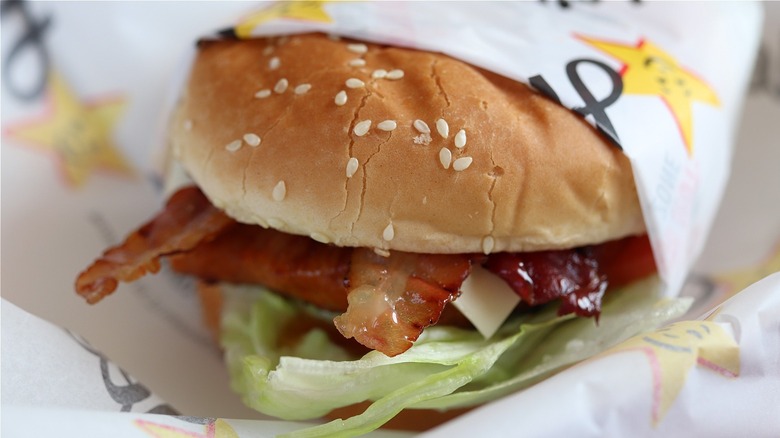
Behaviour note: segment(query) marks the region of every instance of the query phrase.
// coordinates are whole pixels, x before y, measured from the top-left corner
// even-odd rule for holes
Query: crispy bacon
[[[351,249],[322,244],[307,237],[294,235],[252,225],[238,224],[210,242],[202,243],[191,251],[178,254],[171,258],[171,267],[180,273],[191,274],[206,280],[236,283],[261,284],[290,296],[312,303],[321,308],[334,311],[344,311],[347,307],[347,290],[344,283],[348,275]]]
[[[191,251],[177,254],[170,259],[171,267],[177,272],[193,275],[208,281],[256,284],[261,284],[281,293],[313,304],[321,308],[338,312],[346,312],[348,307],[348,283],[353,250],[323,244],[308,238],[250,225],[239,224],[231,228],[211,241],[199,245]],[[451,307],[446,307],[438,320],[443,324],[468,327],[470,323],[461,313]],[[421,266],[424,278],[437,278],[445,273],[432,262],[434,256],[428,256],[428,263]],[[444,278],[443,282],[449,284],[454,280]],[[448,287],[457,291],[455,284]]]
[[[221,233],[235,222],[211,204],[198,188],[190,187],[178,191],[168,201],[164,210],[149,222],[133,233],[121,244],[105,251],[103,255],[78,276],[75,286],[77,292],[91,304],[96,303],[116,289],[119,281],[133,281],[148,273],[156,273],[160,268],[160,257],[189,250]]]
[[[108,250],[78,277],[75,290],[90,303],[95,303],[115,290],[119,281],[132,281],[147,273],[160,270],[160,257],[170,256],[174,270],[195,275],[205,280],[263,284],[281,293],[307,301],[322,308],[344,313],[334,320],[337,329],[347,338],[354,338],[363,345],[391,356],[407,351],[425,327],[437,323],[464,324],[465,318],[446,304],[458,297],[461,284],[469,274],[472,263],[480,263],[506,281],[528,305],[534,306],[561,299],[560,314],[575,313],[582,316],[598,316],[608,277],[618,283],[625,283],[656,271],[647,236],[628,238],[598,246],[569,250],[494,254],[489,256],[420,254],[393,251],[389,257],[383,257],[366,248],[351,249],[325,245],[304,237],[237,223],[211,205],[198,188],[190,187],[176,192],[157,216],[132,234],[121,244]]]
[[[637,236],[632,236],[607,242],[589,247],[593,256],[598,261],[599,271],[608,279],[610,287],[619,287],[630,283],[638,279],[651,275],[657,271],[648,234]]]
[[[408,350],[426,327],[437,323],[446,304],[458,297],[460,286],[470,272],[471,256],[463,254],[417,254],[394,251],[387,257],[379,256],[369,249],[360,248],[353,250],[349,280],[348,311],[334,319],[337,328],[347,338],[354,338],[361,344],[390,356],[394,356]]]
[[[561,299],[559,314],[575,313],[580,316],[598,316],[601,308],[601,300],[608,286],[618,287],[653,274],[656,270],[651,246],[647,235],[628,237],[592,246],[574,249],[520,253],[501,253],[490,255],[484,267],[504,279],[526,304],[533,306],[544,304],[556,299]]]
[[[484,267],[502,278],[521,298],[526,303],[531,306],[541,305],[557,299],[561,299],[561,305],[558,311],[560,315],[572,313],[582,316],[598,316],[601,309],[601,299],[607,287],[607,278],[599,273],[598,263],[587,248],[576,250],[560,250],[523,253],[499,253],[489,256]]]
[[[399,354],[409,348],[425,327],[444,319],[449,324],[463,324],[464,320],[458,312],[445,312],[445,304],[457,296],[460,286],[470,270],[469,256],[463,255],[425,255],[394,252],[387,258],[375,254],[372,250],[343,248],[322,244],[308,238],[254,226],[238,224],[209,242],[202,243],[192,250],[171,257],[171,266],[178,272],[195,275],[205,280],[260,284],[328,310],[347,312],[335,319],[336,327],[348,338],[346,331],[362,332],[355,337],[361,344],[389,355]],[[375,308],[376,303],[385,308]]]

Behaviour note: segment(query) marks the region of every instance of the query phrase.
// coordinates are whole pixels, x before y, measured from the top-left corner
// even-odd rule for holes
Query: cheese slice
[[[470,274],[461,286],[461,296],[452,303],[477,329],[486,339],[491,337],[505,321],[520,301],[520,297],[509,287],[503,279],[479,266],[474,266]]]

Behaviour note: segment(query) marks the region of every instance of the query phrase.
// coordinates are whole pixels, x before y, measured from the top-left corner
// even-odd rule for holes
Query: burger
[[[585,120],[524,84],[437,53],[359,42],[314,33],[286,37],[202,40],[170,125],[169,146],[171,169],[180,169],[186,180],[157,215],[95,261],[76,279],[76,291],[92,304],[115,290],[118,283],[160,270],[163,259],[174,271],[200,278],[204,310],[220,338],[235,389],[249,406],[283,419],[310,419],[359,405],[365,412],[315,427],[310,434],[363,433],[380,426],[405,409],[465,409],[516,391],[682,310],[681,303],[655,298],[654,262],[628,158]]]

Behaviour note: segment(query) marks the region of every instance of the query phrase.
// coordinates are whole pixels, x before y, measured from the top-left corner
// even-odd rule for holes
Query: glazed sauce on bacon
[[[461,285],[470,272],[471,256],[461,254],[418,254],[395,251],[385,258],[366,248],[357,248],[352,253],[348,285],[348,307],[346,312],[334,319],[337,329],[347,338],[353,338],[369,348],[381,351],[391,357],[408,350],[420,335],[425,327],[436,324],[443,312],[445,305],[457,297]]]
[[[486,269],[501,277],[520,297],[522,301],[530,306],[542,305],[560,299],[559,315],[574,313],[581,316],[598,318],[601,310],[601,300],[608,286],[619,287],[657,272],[650,243],[647,235],[628,237],[596,245],[572,249],[543,251],[520,253],[499,253],[488,256],[483,265]]]
[[[587,317],[594,316],[598,318],[601,308],[601,301],[607,286],[607,277],[599,272],[597,261],[588,249],[545,251],[526,253],[501,253],[489,256],[483,267],[500,277],[519,295],[523,302],[531,306],[542,305],[554,300],[560,300],[559,315],[571,313]]]
[[[320,307],[344,313],[333,320],[336,326],[346,338],[353,337],[362,344],[393,357],[409,349],[425,327],[439,322],[449,302],[457,298],[461,284],[469,274],[472,263],[480,263],[507,282],[527,305],[534,306],[558,300],[560,304],[559,313],[598,317],[607,286],[627,283],[656,272],[647,236],[633,237],[584,248],[524,253],[498,253],[487,256],[472,254],[417,254],[394,251],[386,258],[364,248],[341,248],[322,244],[308,238],[237,223],[211,205],[198,188],[190,187],[175,193],[157,216],[132,234],[121,244],[108,250],[78,277],[75,290],[90,303],[95,303],[115,290],[119,281],[132,281],[147,273],[159,271],[161,257],[170,257],[174,269],[206,280],[263,284],[281,293],[313,303]]]

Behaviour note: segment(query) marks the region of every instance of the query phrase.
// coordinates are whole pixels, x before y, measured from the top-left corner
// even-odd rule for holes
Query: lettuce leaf
[[[556,306],[551,306],[508,320],[492,338],[486,340],[476,331],[443,326],[430,326],[407,352],[392,358],[375,351],[358,358],[333,342],[322,329],[313,328],[293,345],[281,345],[279,338],[283,327],[301,318],[333,318],[306,305],[288,300],[260,288],[240,286],[226,287],[226,303],[223,314],[222,341],[233,388],[241,394],[246,405],[266,414],[289,420],[318,418],[336,408],[368,400],[374,401],[363,414],[294,432],[289,436],[303,437],[326,436],[350,436],[366,433],[379,427],[403,409],[414,408],[432,408],[441,409],[474,406],[522,389],[626,339],[684,313],[691,301],[682,299],[659,299],[656,295],[658,281],[655,277],[608,294],[599,320],[556,315]]]

